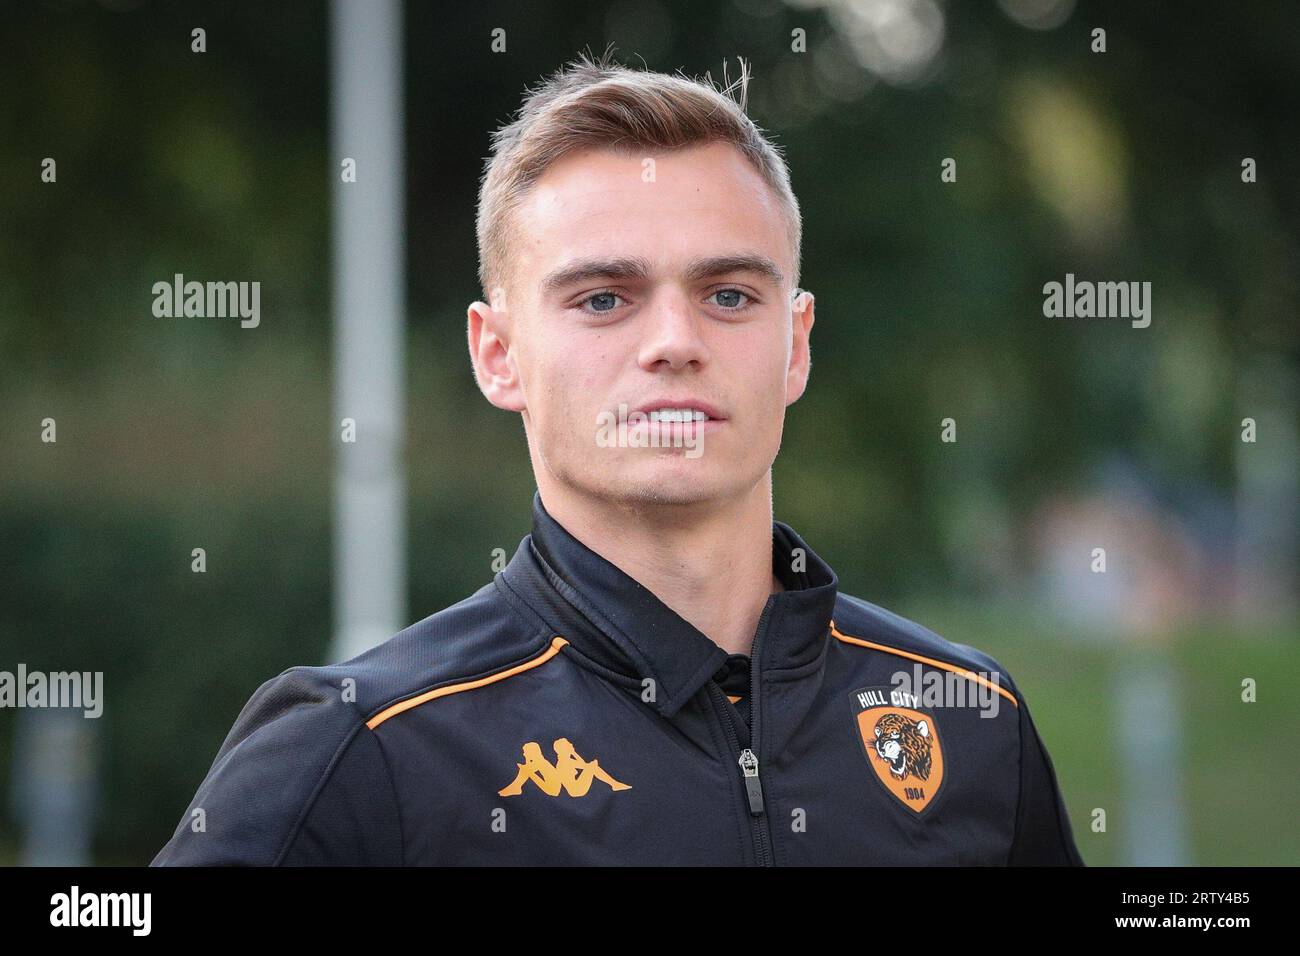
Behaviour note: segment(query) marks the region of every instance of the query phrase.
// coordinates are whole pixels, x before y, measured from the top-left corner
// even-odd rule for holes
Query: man
[[[771,475],[787,408],[808,385],[814,296],[798,289],[801,224],[783,159],[744,113],[727,88],[580,58],[529,95],[516,121],[496,133],[480,196],[478,229],[484,297],[468,308],[468,342],[478,386],[493,405],[521,414],[536,481],[532,531],[491,584],[345,664],[292,668],[261,687],[245,707],[158,864],[874,864],[1081,864],[1052,768],[1021,693],[994,659],[838,590],[836,575],[788,525],[773,521]]]

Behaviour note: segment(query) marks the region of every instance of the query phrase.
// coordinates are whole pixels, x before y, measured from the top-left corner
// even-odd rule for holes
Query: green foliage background
[[[990,514],[1024,515],[1045,497],[1087,486],[1097,466],[1118,453],[1135,463],[1175,509],[1206,495],[1232,496],[1237,382],[1245,356],[1265,353],[1296,369],[1300,20],[1291,4],[1082,4],[1061,28],[1041,33],[1017,27],[993,5],[948,3],[941,69],[915,89],[865,83],[832,97],[817,76],[837,41],[824,10],[665,0],[640,20],[624,4],[479,3],[450,17],[437,3],[407,11],[409,621],[455,602],[490,579],[492,549],[512,550],[527,529],[533,481],[519,421],[482,401],[468,372],[463,315],[476,290],[473,206],[489,133],[516,108],[522,89],[579,52],[616,41],[623,61],[720,77],[722,58],[752,58],[751,114],[785,148],[805,219],[803,286],[817,293],[812,387],[790,411],[775,474],[777,515],[798,529],[855,593],[998,656],[1026,690],[1061,777],[1086,860],[1123,862],[1117,836],[1088,831],[1090,808],[1108,807],[1113,827],[1125,811],[1102,724],[1116,650],[1069,640],[1069,627],[1041,615],[1026,590],[1010,602],[958,557]],[[169,835],[241,706],[260,683],[289,666],[323,660],[330,636],[330,305],[327,9],[324,4],[59,2],[8,8],[0,36],[0,296],[0,668],[104,670],[107,695],[97,856],[102,863],[146,863]],[[1287,811],[1300,803],[1293,743],[1281,728],[1297,726],[1295,621],[1240,633],[1218,619],[1181,636],[1170,653],[1189,688],[1186,775],[1198,863],[1295,863],[1300,847]],[[1066,274],[1154,282],[1152,327],[1044,320],[1041,285]],[[153,318],[150,286],[174,275],[261,280],[263,324]],[[1116,224],[1097,234],[1094,213],[1060,201],[1092,191],[1113,201]],[[13,712],[0,711],[0,789],[10,787]],[[943,448],[935,440],[940,417],[961,412],[962,442]],[[1269,688],[1252,710],[1235,703],[1243,674]],[[0,803],[0,860],[18,839],[12,811]],[[959,183],[939,186],[939,160],[959,156]],[[1107,27],[1109,53],[1088,52],[1091,26]],[[791,28],[808,30],[810,55],[790,53]],[[1240,183],[1241,157],[1258,159],[1259,183]],[[39,182],[44,156],[58,158],[58,185]],[[506,28],[509,53],[489,53],[489,32]],[[58,420],[58,444],[38,441],[42,418]],[[190,53],[189,30],[207,29],[208,53]],[[194,546],[207,548],[208,573],[189,572]]]

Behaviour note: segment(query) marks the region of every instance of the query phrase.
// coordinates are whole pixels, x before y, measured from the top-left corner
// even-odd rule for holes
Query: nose
[[[639,356],[640,365],[648,371],[657,370],[665,362],[669,368],[676,370],[684,368],[693,362],[702,365],[707,359],[707,347],[702,335],[702,325],[707,319],[682,291],[675,289],[660,289],[645,313],[643,338]]]

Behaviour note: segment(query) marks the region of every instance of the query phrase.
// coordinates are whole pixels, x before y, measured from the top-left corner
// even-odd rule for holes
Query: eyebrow
[[[541,283],[542,294],[551,294],[573,284],[597,279],[616,280],[644,280],[651,274],[650,262],[643,257],[585,258],[562,266],[547,275]],[[688,264],[685,274],[687,281],[694,282],[720,275],[737,272],[751,272],[777,285],[782,283],[783,275],[778,266],[768,257],[756,254],[740,253],[694,259]]]

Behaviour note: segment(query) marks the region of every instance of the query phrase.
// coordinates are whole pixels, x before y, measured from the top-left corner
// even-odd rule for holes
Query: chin
[[[697,487],[683,485],[679,483],[649,483],[621,489],[613,494],[625,502],[643,505],[693,505],[710,500],[715,496]]]
[[[662,459],[646,467],[638,467],[618,476],[595,476],[602,496],[640,505],[692,505],[726,498],[740,492],[734,470],[720,469],[717,462],[705,464],[699,459],[683,459],[680,455],[674,460]]]

